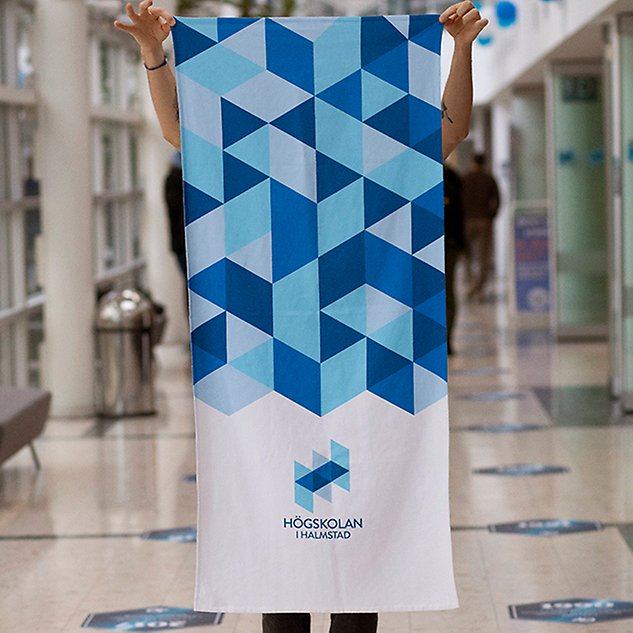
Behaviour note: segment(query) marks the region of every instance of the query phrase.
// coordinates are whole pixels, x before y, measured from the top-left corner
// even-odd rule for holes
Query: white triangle
[[[395,140],[367,125],[363,123],[363,165],[365,173],[369,173],[379,167],[406,151],[407,147],[403,144]]]
[[[374,225],[367,229],[367,231],[406,252],[410,254],[412,247],[411,205],[407,204],[398,210],[392,213]]]
[[[228,38],[222,41],[222,45],[236,53],[248,59],[262,68],[266,68],[266,51],[265,28],[265,21],[262,19],[257,21],[245,28],[240,30]]]
[[[285,18],[275,19],[274,21],[303,37],[313,42],[320,37],[338,18],[326,16],[320,17],[300,18]]]
[[[387,16],[387,20],[396,28],[402,33],[404,37],[408,39],[409,35],[409,15],[397,15],[395,16]]]
[[[272,282],[272,247],[271,234],[270,232],[265,235],[230,255],[228,259],[239,265],[267,281]]]
[[[432,266],[441,272],[445,272],[445,253],[444,236],[442,236],[416,253],[414,256],[420,260]]]

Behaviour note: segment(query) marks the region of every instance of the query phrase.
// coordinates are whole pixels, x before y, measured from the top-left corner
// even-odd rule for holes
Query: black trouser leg
[[[263,614],[263,633],[310,633],[310,625],[311,619],[309,613],[281,613],[279,614]]]
[[[331,622],[330,633],[376,633],[378,622],[378,615],[375,613],[351,613],[346,614],[331,614]]]

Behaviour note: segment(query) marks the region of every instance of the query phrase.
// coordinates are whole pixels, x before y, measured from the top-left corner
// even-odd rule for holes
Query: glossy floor
[[[502,305],[465,306],[455,338],[456,355],[451,361],[451,479],[456,574],[462,609],[443,613],[387,614],[381,617],[380,632],[535,633],[572,629],[574,625],[511,620],[508,605],[574,598],[633,599],[633,424],[615,415],[607,393],[608,361],[606,345],[599,343],[554,345],[544,330],[515,331],[504,320]],[[195,546],[141,539],[144,531],[191,526],[195,523],[195,486],[184,479],[195,471],[192,413],[187,354],[181,349],[160,349],[159,416],[100,425],[94,419],[51,421],[37,445],[44,468],[38,475],[26,450],[5,464],[0,472],[0,632],[77,632],[88,614],[161,605],[191,607]],[[545,518],[601,521],[604,530],[549,538],[491,533],[488,524]],[[541,464],[567,467],[568,472],[531,477],[504,477],[472,473],[476,469],[513,464]],[[230,614],[218,626],[196,629],[223,632],[255,633],[261,629],[259,616]],[[591,633],[633,633],[633,619],[589,625]],[[540,428],[513,433],[487,433],[467,427],[526,423]],[[327,631],[327,618],[315,615],[313,631]]]

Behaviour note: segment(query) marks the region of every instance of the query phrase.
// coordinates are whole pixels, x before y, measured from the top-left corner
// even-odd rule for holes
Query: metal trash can
[[[155,311],[152,302],[137,290],[126,289],[108,293],[99,300],[95,326],[97,352],[96,393],[96,406],[97,414],[104,417],[116,417],[154,414],[153,358],[152,347],[155,337]]]

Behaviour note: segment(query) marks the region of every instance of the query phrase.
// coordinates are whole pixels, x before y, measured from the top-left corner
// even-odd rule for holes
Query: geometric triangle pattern
[[[194,392],[199,401],[229,416],[274,393],[321,418],[366,391],[414,416],[447,395],[440,78],[440,47],[442,27],[435,15],[412,16],[323,18],[178,18],[173,28],[182,144],[191,318]],[[308,506],[314,493],[331,501],[331,483],[344,486],[349,474],[332,460],[315,453],[311,470],[297,463],[296,488]]]

